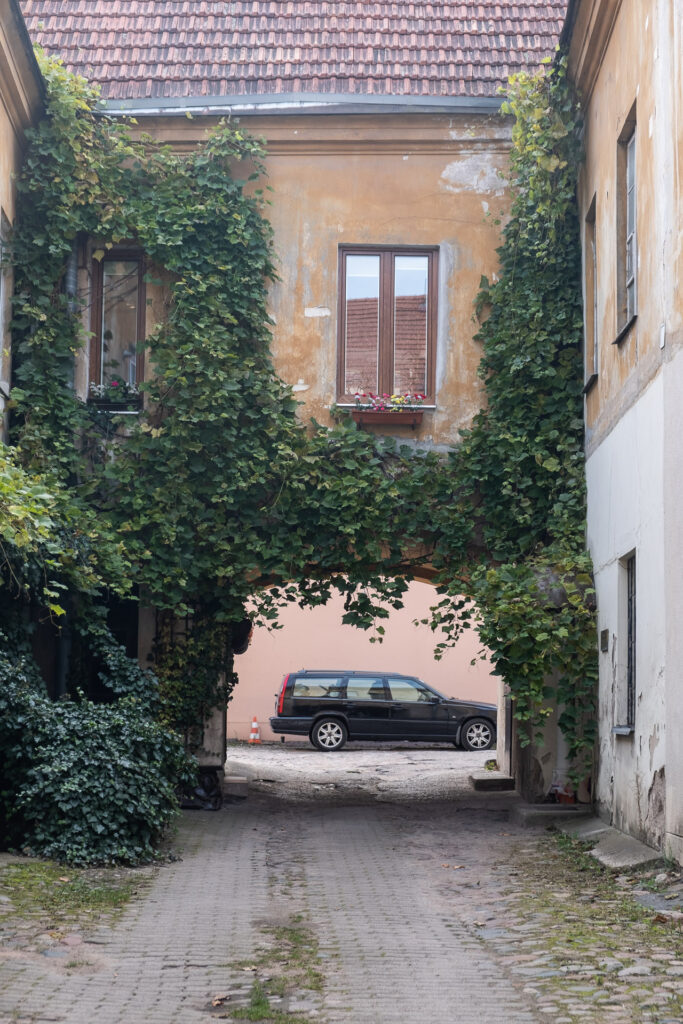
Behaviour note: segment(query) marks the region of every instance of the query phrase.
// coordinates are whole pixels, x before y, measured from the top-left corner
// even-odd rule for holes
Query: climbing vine
[[[588,769],[595,740],[595,699],[597,674],[591,561],[585,550],[585,496],[583,442],[581,263],[574,185],[580,160],[580,115],[566,79],[566,62],[561,58],[541,76],[517,75],[510,80],[503,111],[513,115],[511,166],[514,199],[499,251],[500,271],[495,284],[483,279],[477,307],[482,320],[478,337],[484,347],[479,371],[485,383],[487,401],[453,457],[468,520],[476,525],[482,552],[470,562],[468,583],[449,580],[450,527],[446,521],[437,546],[446,598],[433,620],[452,636],[461,622],[450,598],[464,592],[477,607],[481,622],[480,635],[513,697],[515,718],[530,727],[520,733],[526,743],[556,701],[577,774]]]
[[[16,528],[4,557],[2,603],[30,596],[60,621],[64,609],[54,594],[68,590],[83,624],[113,591],[135,592],[160,615],[154,655],[161,686],[158,706],[148,702],[146,712],[186,732],[233,686],[233,634],[251,600],[257,616],[274,619],[282,603],[322,604],[335,588],[346,596],[345,620],[367,628],[400,604],[411,566],[429,557],[437,569],[441,598],[431,617],[443,648],[474,620],[509,688],[529,740],[556,698],[577,767],[591,748],[595,671],[590,564],[584,549],[579,253],[573,191],[579,154],[578,119],[561,60],[539,77],[517,76],[510,84],[506,109],[514,118],[511,172],[514,203],[504,230],[498,280],[483,280],[478,305],[486,405],[452,453],[414,452],[359,431],[348,421],[331,430],[298,421],[295,401],[272,368],[266,293],[274,273],[259,144],[233,122],[222,122],[192,152],[181,154],[136,133],[136,126],[98,114],[96,93],[57,62],[40,58],[48,90],[48,115],[33,131],[19,187],[18,229],[12,245],[15,270],[13,448],[0,467],[5,481],[19,474],[29,508],[27,541]],[[86,343],[84,296],[68,294],[67,271],[72,251],[93,239],[95,259],[120,242],[145,252],[148,278],[162,288],[166,307],[145,339],[144,408],[125,423],[82,400],[73,384],[76,355]],[[40,516],[60,506],[57,548],[52,523]],[[29,547],[38,559],[30,573],[25,568]],[[97,645],[83,625],[84,642]]]

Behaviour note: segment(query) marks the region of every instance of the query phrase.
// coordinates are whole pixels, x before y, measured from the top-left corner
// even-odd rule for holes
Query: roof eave
[[[391,96],[387,95],[367,96],[326,93],[293,93],[289,94],[230,95],[190,97],[153,97],[101,100],[97,110],[105,115],[116,117],[174,116],[191,114],[195,116],[214,116],[326,114],[420,113],[487,115],[499,113],[504,97],[469,97]]]

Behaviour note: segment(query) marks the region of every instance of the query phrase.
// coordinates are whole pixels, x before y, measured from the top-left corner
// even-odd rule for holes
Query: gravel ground
[[[291,801],[307,801],[324,795],[327,801],[425,801],[463,798],[473,796],[469,776],[472,771],[482,769],[487,761],[495,757],[495,749],[483,752],[464,752],[447,745],[404,743],[387,744],[351,743],[339,752],[319,752],[307,742],[288,742],[284,744],[263,744],[229,743],[226,774],[247,776],[252,791],[278,794]]]

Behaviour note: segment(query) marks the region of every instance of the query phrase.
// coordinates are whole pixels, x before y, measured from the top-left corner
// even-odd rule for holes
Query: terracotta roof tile
[[[535,67],[554,50],[565,15],[568,0],[503,0],[484,2],[375,2],[371,0],[139,0],[20,0],[30,34],[47,52],[61,55],[69,68],[100,84],[104,99],[319,92],[353,94],[442,96],[494,96],[510,74],[523,67]]]

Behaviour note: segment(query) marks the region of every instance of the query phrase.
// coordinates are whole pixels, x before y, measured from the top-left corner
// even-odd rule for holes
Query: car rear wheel
[[[336,719],[328,718],[324,718],[315,723],[311,731],[310,738],[313,745],[322,751],[327,752],[339,750],[345,745],[347,738],[347,730],[344,724]]]
[[[466,750],[486,750],[493,746],[495,739],[495,731],[490,722],[485,719],[479,718],[475,718],[468,721],[463,728],[460,738],[461,745]]]

